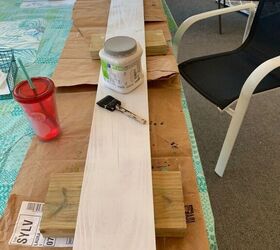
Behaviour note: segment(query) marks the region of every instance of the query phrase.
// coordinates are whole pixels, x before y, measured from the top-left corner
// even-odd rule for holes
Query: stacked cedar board
[[[53,237],[73,237],[75,232],[77,215],[78,211],[83,176],[83,172],[73,172],[69,173],[63,173],[55,174],[51,177],[43,211],[43,217],[40,226],[40,231],[44,236]],[[177,168],[177,171],[153,171],[152,175],[153,179],[153,190],[155,217],[155,229],[157,237],[183,237],[186,232],[186,222],[185,218],[183,196],[180,171]]]
[[[162,30],[149,30],[151,31],[146,31],[145,35],[146,49],[146,56],[165,55],[167,54],[169,47],[165,38],[164,34]],[[90,48],[89,48],[92,59],[99,59],[99,51],[103,48],[105,39],[105,34],[101,32],[100,33],[94,34],[91,37]]]
[[[185,120],[181,105],[180,81],[177,75],[178,71],[173,54],[169,53],[165,56],[152,56],[147,59],[149,84],[149,105],[151,140],[152,166],[154,171],[165,171],[180,170],[183,182],[183,189],[186,218],[188,225],[187,233],[183,239],[167,238],[157,238],[157,250],[178,250],[209,249],[204,219],[199,196],[194,169],[192,163],[191,149],[186,128]],[[63,134],[59,139],[48,143],[41,143],[35,136],[33,139],[14,187],[4,215],[0,221],[0,249],[6,250],[10,249],[25,250],[26,247],[9,246],[8,242],[13,230],[19,210],[22,201],[44,201],[47,193],[50,177],[53,173],[61,173],[83,171],[86,155],[96,90],[95,86],[75,86],[77,87],[58,89],[57,98],[57,103]],[[107,26],[98,21],[89,25],[78,28],[73,26],[68,39],[74,38],[75,42],[69,49],[66,58],[64,51],[55,76],[60,80],[61,86],[68,86],[75,85],[75,81],[81,83],[87,83],[75,75],[71,83],[63,70],[64,66],[80,71],[84,70],[89,75],[88,69],[98,72],[97,65],[90,66],[85,63],[88,53],[83,54],[84,50],[80,50],[83,57],[76,54],[71,55],[70,51],[77,51],[74,47],[83,48],[86,42],[88,48],[92,31],[105,31]],[[146,10],[145,17],[150,19],[145,24],[145,30],[162,29],[168,42],[171,38],[166,21],[151,21],[154,15],[148,15]],[[78,0],[75,6],[86,4],[108,7],[110,1],[98,0],[87,1],[83,0]],[[73,59],[78,59],[85,64],[72,66]],[[144,2],[152,5],[149,10],[160,1],[154,0]],[[161,14],[154,19],[161,19]],[[100,7],[95,14],[100,11]],[[60,248],[65,250],[70,248]],[[158,13],[158,10],[153,12]]]

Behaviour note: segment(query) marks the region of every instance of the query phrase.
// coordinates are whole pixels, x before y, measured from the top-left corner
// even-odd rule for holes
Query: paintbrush
[[[128,110],[121,106],[121,102],[113,97],[109,95],[107,95],[107,96],[97,102],[97,104],[101,107],[106,109],[112,112],[116,110],[120,112],[133,119],[142,124],[146,124],[146,120],[142,118]]]

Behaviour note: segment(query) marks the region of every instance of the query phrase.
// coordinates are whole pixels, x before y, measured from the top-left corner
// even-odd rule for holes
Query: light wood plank
[[[55,174],[51,177],[47,195],[45,200],[45,204],[43,210],[43,216],[40,225],[40,232],[47,237],[71,237],[74,235],[76,224],[76,219],[78,211],[79,201],[83,176],[83,172],[74,172],[70,173],[61,173]],[[182,188],[181,173],[178,171],[153,171],[153,192],[155,212],[155,229],[157,237],[184,237],[186,230],[186,223],[184,207],[184,201]]]
[[[155,211],[155,219],[156,237],[183,237],[186,232],[186,223],[184,205],[181,175],[180,171],[153,171],[153,191]]]
[[[98,33],[100,34],[95,34],[91,35],[91,40],[89,49],[90,53],[92,59],[97,60],[98,60],[100,59],[99,55],[99,51],[104,47],[105,35],[105,33]]]
[[[162,30],[157,30],[153,31],[146,31],[145,33],[146,53],[147,56],[160,55],[166,55],[169,47],[166,41]],[[100,59],[99,56],[99,51],[104,47],[105,35],[105,31],[104,33],[94,34],[92,34],[91,39],[90,47],[89,49],[92,59]]]
[[[48,236],[57,237],[73,236],[76,225],[76,222],[81,189],[83,176],[83,172],[78,172],[74,173],[60,173],[56,174],[51,177],[47,195],[45,199],[45,204],[43,210],[43,216],[40,225],[40,232],[44,235]]]
[[[146,32],[148,30],[159,30],[159,29],[163,31],[164,33],[164,34],[166,41],[171,41],[172,37],[168,27],[167,22],[159,21],[155,22],[146,22],[145,24],[145,28]]]
[[[149,126],[140,124],[116,112],[108,112],[95,105],[89,144],[82,189],[73,250],[144,250],[155,250],[154,212],[153,203],[150,146]],[[97,91],[97,101],[109,94],[120,100],[130,110],[148,120],[148,106],[144,23],[143,0],[111,0],[106,39],[119,35],[127,35],[136,39],[141,45],[144,52],[141,59],[144,76],[144,83],[131,93],[124,95],[118,94],[103,87],[101,73],[99,80],[100,84]]]
[[[168,48],[169,48],[166,41],[162,30],[156,30],[154,31],[146,31],[145,35],[146,43],[146,52],[148,56],[157,55],[163,55],[167,54]]]

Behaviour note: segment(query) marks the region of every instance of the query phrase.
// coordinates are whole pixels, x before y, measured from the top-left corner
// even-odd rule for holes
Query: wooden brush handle
[[[140,117],[126,109],[118,105],[116,106],[116,110],[117,110],[129,117],[137,121],[142,124],[146,124],[146,120]]]

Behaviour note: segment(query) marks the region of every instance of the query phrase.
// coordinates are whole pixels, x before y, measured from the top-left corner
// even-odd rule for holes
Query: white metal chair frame
[[[215,172],[221,177],[223,176],[225,170],[240,128],[248,107],[249,103],[254,91],[263,78],[272,71],[280,66],[280,56],[277,56],[266,61],[257,67],[250,75],[245,82],[241,90],[237,103],[236,107],[234,110],[230,107],[234,102],[232,103],[222,111],[226,111],[232,117],[220,154],[215,168]],[[252,3],[248,3],[237,6],[220,9],[206,12],[192,16],[185,20],[179,27],[175,35],[173,43],[173,50],[175,54],[178,62],[178,49],[182,38],[184,34],[189,28],[193,24],[201,20],[220,15],[234,12],[242,10],[249,9],[249,15],[243,38],[243,42],[245,41],[249,33],[253,20],[255,14],[256,6]]]

